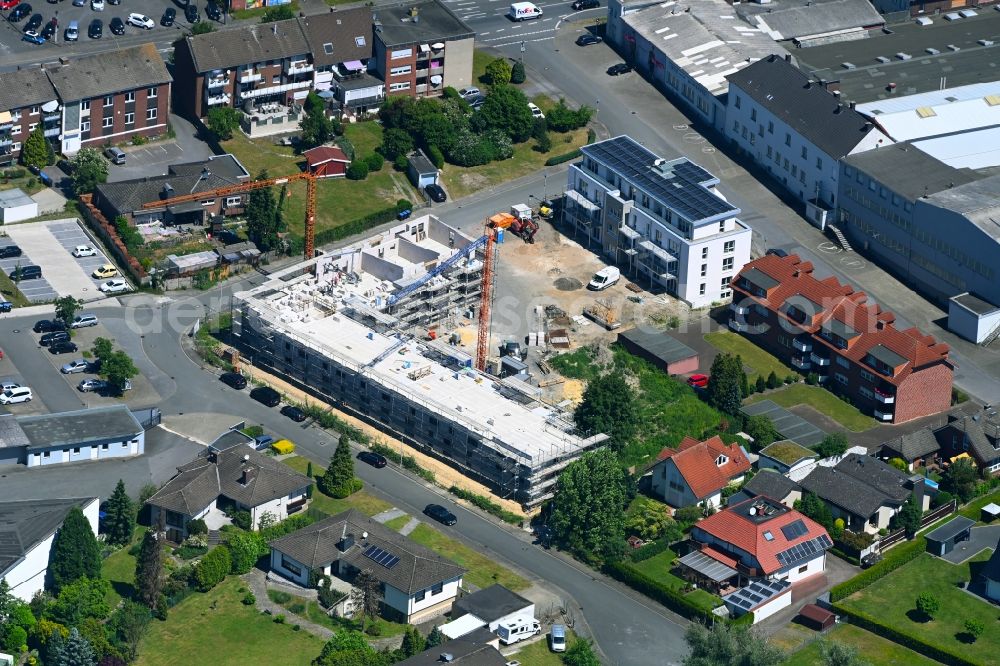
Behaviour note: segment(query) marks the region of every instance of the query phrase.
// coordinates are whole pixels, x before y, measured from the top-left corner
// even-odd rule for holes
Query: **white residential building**
[[[569,170],[564,215],[576,238],[599,249],[601,254],[642,286],[674,295],[695,307],[704,307],[731,297],[730,281],[750,259],[751,229],[737,218],[741,210],[729,203],[716,188],[719,179],[684,157],[667,160],[657,156],[627,136],[620,136],[583,147],[583,160],[571,165]]]

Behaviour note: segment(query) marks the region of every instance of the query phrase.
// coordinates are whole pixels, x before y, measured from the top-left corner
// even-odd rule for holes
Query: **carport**
[[[828,433],[770,400],[765,400],[743,407],[741,411],[747,416],[763,415],[770,419],[783,439],[788,439],[810,448],[816,446],[826,437]]]
[[[168,206],[167,210],[170,216],[167,220],[168,224],[178,225],[183,224],[192,224],[203,225],[205,221],[205,208],[200,201],[192,201]]]
[[[963,516],[959,516],[926,535],[927,551],[932,554],[941,557],[953,551],[957,543],[970,540],[971,527],[975,526],[975,521]]]

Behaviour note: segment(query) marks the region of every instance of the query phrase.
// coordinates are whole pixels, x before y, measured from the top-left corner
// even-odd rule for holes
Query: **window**
[[[365,47],[366,43],[366,41],[365,36],[357,36],[356,35],[355,40],[356,47],[361,48]]]
[[[741,98],[738,94],[735,97],[735,108],[740,109],[741,107]]]
[[[724,253],[730,253],[734,252],[735,248],[735,241],[726,241],[724,244]]]
[[[30,115],[38,115],[40,111],[40,107],[38,106],[32,106],[30,110]]]
[[[146,118],[148,120],[157,120],[157,108],[151,108],[147,109]]]
[[[398,82],[390,84],[390,91],[395,91],[408,90],[411,86],[411,82],[408,81],[404,82]]]
[[[272,78],[272,84],[280,84],[281,80],[281,79],[280,75],[273,75]]]
[[[440,582],[435,584],[431,588],[431,594],[432,596],[443,593],[443,583]]]
[[[732,279],[730,275],[721,279],[720,288],[720,298],[726,298],[731,296],[730,284]]]
[[[807,159],[807,157],[808,151],[806,146],[802,146],[801,151],[801,156],[803,160]]]
[[[842,356],[838,355],[834,357],[837,365],[846,369],[850,369],[850,362]]]
[[[13,125],[10,131],[11,136],[12,135],[17,135],[21,133],[22,128],[20,124],[15,124],[17,125]]]
[[[113,118],[111,117],[104,117],[106,118],[102,118],[102,127],[105,128],[109,128],[113,126]]]
[[[757,117],[756,110],[757,109],[753,108],[751,110],[751,121],[756,121]]]
[[[822,171],[823,167],[822,160],[822,158],[818,157],[816,159],[816,169]]]
[[[772,541],[774,540],[774,536],[772,532],[768,530],[763,531],[763,535],[766,541]]]
[[[785,145],[790,147],[791,143],[791,137],[789,133],[786,133],[785,140]]]
[[[125,114],[125,124],[128,125],[134,124],[135,119],[135,115],[133,112],[129,112]]]
[[[414,600],[418,602],[423,601],[426,595],[426,590],[421,590],[414,595]]]
[[[241,201],[241,196],[232,196],[230,197],[226,197],[225,202],[225,207],[234,207],[240,205]],[[326,365],[324,362],[324,366]]]
[[[861,370],[860,374],[862,378],[869,382],[875,382],[877,378],[874,374],[866,370]]]
[[[719,232],[721,233],[726,231],[726,224],[725,220],[723,220],[719,222]]]
[[[125,93],[125,101],[126,103],[130,103],[135,102],[135,93],[134,91],[130,91]]]
[[[734,266],[734,257],[727,257],[723,259],[722,266],[722,271],[729,271],[733,270]]]
[[[158,90],[157,87],[151,87],[147,89],[147,99],[149,99],[156,98],[158,94]]]
[[[38,123],[31,123],[28,128],[29,132],[33,132],[38,126]]]
[[[105,443],[101,445],[102,450],[108,450],[109,448],[109,444],[107,443]]]
[[[21,143],[20,142],[16,142],[12,144],[12,151],[20,151],[21,147]]]
[[[700,274],[701,272],[701,277],[705,277],[707,273],[707,264],[702,264]]]
[[[703,247],[702,250],[702,259],[707,259],[709,250],[708,247]]]
[[[81,122],[81,131],[84,132],[89,132],[91,128],[91,122],[88,120]]]
[[[390,70],[391,76],[398,76],[412,73],[411,72],[411,65],[406,65],[404,66],[395,67]]]
[[[767,148],[767,157],[768,159],[772,158],[773,152],[773,148],[769,145]]]
[[[834,379],[839,383],[845,386],[847,386],[849,382],[848,377],[840,373],[834,373]]]
[[[73,454],[79,454],[80,452],[80,447],[74,447],[73,450]]]
[[[42,457],[48,459],[46,458],[50,458],[51,454],[51,452],[49,451],[45,451],[42,453]]]
[[[874,397],[874,392],[869,388],[864,386],[860,386],[858,392],[864,397],[870,399]]]
[[[90,106],[91,106],[90,100],[85,100],[81,102],[81,110],[85,111],[90,110]]]
[[[808,565],[804,565],[804,566],[799,567],[798,572],[799,574],[807,572],[808,568]]]
[[[719,455],[716,459],[715,462],[717,466],[721,466],[726,464],[729,460],[727,456],[723,455]]]
[[[773,134],[774,132],[774,126],[772,121],[768,121],[768,133]]]
[[[302,573],[302,568],[295,563],[284,555],[282,555],[281,560],[281,566],[285,569],[291,573],[296,576],[300,576]]]
[[[114,100],[114,99],[113,95],[108,95],[103,98],[103,105],[104,107],[108,107],[113,106]]]
[[[391,52],[390,58],[394,60],[396,59],[407,58],[412,57],[412,48],[408,48],[396,50]]]
[[[699,287],[699,295],[705,295],[706,291],[706,285],[705,283],[701,283]]]

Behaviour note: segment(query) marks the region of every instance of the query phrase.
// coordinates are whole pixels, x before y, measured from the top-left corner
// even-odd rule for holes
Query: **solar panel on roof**
[[[808,533],[808,530],[802,520],[795,520],[795,521],[781,528],[781,530],[787,540],[791,541]]]
[[[401,558],[377,546],[369,546],[362,554],[387,569],[390,569],[398,563]]]

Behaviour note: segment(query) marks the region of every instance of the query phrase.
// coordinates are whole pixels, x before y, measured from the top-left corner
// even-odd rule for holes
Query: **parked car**
[[[103,154],[112,164],[119,165],[124,165],[127,160],[127,154],[119,148],[113,146],[105,149]]]
[[[275,441],[274,437],[268,434],[264,434],[258,436],[254,438],[254,445],[256,450],[265,450],[269,448]]]
[[[20,386],[16,388],[4,390],[0,395],[0,404],[5,404],[5,405],[29,402],[32,400],[32,393],[29,387]]]
[[[771,248],[766,251],[766,255],[772,255],[783,258],[788,256],[788,252],[782,249],[778,248]]]
[[[173,26],[176,18],[176,11],[173,7],[168,7],[165,11],[161,19],[160,24],[165,27],[169,27]]]
[[[572,3],[571,8],[576,11],[597,8],[601,6],[599,0],[576,0]]]
[[[274,407],[280,404],[281,398],[280,394],[275,390],[269,387],[262,386],[251,389],[250,397],[269,407]]]
[[[632,67],[625,63],[619,63],[608,67],[607,74],[613,76],[623,75],[632,71]]]
[[[90,367],[90,363],[86,360],[81,358],[70,362],[63,365],[60,370],[64,374],[73,374],[85,372]]]
[[[76,7],[83,7],[87,5],[87,0],[73,0],[72,4]]]
[[[91,0],[91,7],[93,11],[104,11],[105,8],[105,4],[104,0]]]
[[[208,2],[206,6],[206,15],[211,19],[217,21],[221,21],[223,13],[220,7],[216,3],[212,2]]]
[[[123,20],[119,17],[114,17],[109,23],[109,30],[112,34],[119,35],[125,35],[125,24]]]
[[[564,652],[566,649],[566,626],[562,624],[553,624],[550,633],[550,649],[554,652]]]
[[[600,291],[610,287],[619,281],[621,275],[620,270],[616,267],[610,266],[600,270],[591,279],[587,286],[588,290]]]
[[[92,277],[100,279],[114,277],[118,275],[117,269],[111,264],[104,264],[93,272]]]
[[[45,26],[41,32],[41,36],[44,40],[49,41],[53,39],[58,29],[58,21],[56,18],[52,18]]]
[[[69,328],[76,329],[97,326],[99,322],[97,316],[90,314],[85,314],[75,317]]]
[[[79,21],[75,20],[70,20],[64,34],[64,39],[67,41],[78,41],[79,35]],[[63,172],[69,174],[67,170],[62,168],[61,164],[57,164]],[[68,164],[67,160],[60,160],[60,163],[64,163]]]
[[[602,43],[603,39],[599,36],[590,33],[586,33],[577,38],[575,43],[579,46],[585,46],[597,44]]]
[[[480,89],[476,87],[467,87],[459,90],[459,95],[464,99],[468,100],[476,97],[480,95],[481,93]]]
[[[66,353],[74,353],[78,351],[78,346],[74,343],[67,340],[52,343],[49,347],[49,353],[55,355]]]
[[[32,329],[34,333],[45,333],[57,331],[65,331],[66,327],[63,321],[56,319],[58,320],[40,320],[35,323]]]
[[[74,257],[80,258],[96,256],[97,252],[94,248],[88,245],[79,245],[74,248],[72,253]]]
[[[8,381],[3,381],[5,382],[0,382],[0,393],[8,390],[12,390],[20,387],[21,385],[17,383]]]
[[[102,38],[103,32],[103,22],[99,19],[93,19],[89,25],[88,30],[88,37],[92,39],[98,39]]]
[[[532,102],[528,102],[528,106],[531,111],[533,118],[539,119],[543,119],[545,118],[544,114],[540,108]]]
[[[126,280],[120,278],[116,278],[103,283],[100,287],[100,291],[107,294],[117,294],[129,292],[130,288]]]
[[[128,24],[148,30],[154,29],[155,25],[154,21],[149,17],[139,13],[130,13],[128,17]]]
[[[424,514],[441,523],[447,526],[454,526],[457,522],[457,517],[443,506],[436,504],[428,504],[424,510]]]
[[[31,14],[33,7],[27,3],[22,3],[17,6],[14,9],[8,17],[10,22],[15,23],[19,22]]]
[[[82,392],[95,392],[103,390],[107,387],[107,381],[100,379],[87,379],[82,381],[77,385],[77,389]]]
[[[301,408],[291,405],[285,405],[280,411],[281,414],[296,422],[301,422],[306,421],[307,415]]]
[[[240,390],[244,389],[247,385],[247,380],[242,374],[234,372],[229,372],[221,374],[220,381],[235,389]]]
[[[42,271],[40,267],[36,265],[15,266],[15,269],[9,273],[8,277],[13,281],[17,282],[19,280],[23,281],[27,280],[38,279],[42,278]]]
[[[447,197],[445,192],[441,186],[435,183],[430,183],[424,189],[428,196],[435,202],[440,203],[446,201]]]
[[[0,301],[0,313],[7,313],[12,311],[13,307],[13,303],[6,301]]]
[[[0,247],[0,259],[5,258],[14,258],[22,256],[22,250],[18,246],[14,245],[9,245]]]
[[[44,20],[42,14],[37,13],[33,15],[25,25],[23,29],[24,32],[35,31],[40,27]]]
[[[688,385],[695,388],[704,388],[708,386],[709,380],[709,376],[702,374],[694,374],[687,379]]]
[[[45,44],[46,39],[34,30],[27,30],[23,33],[22,40],[23,41],[35,44]]]
[[[59,342],[66,341],[70,339],[69,333],[63,330],[46,333],[40,337],[39,342],[41,346],[46,347]]]
[[[193,24],[199,21],[200,17],[198,11],[197,5],[193,4],[187,4],[184,9],[185,18],[189,23]]]
[[[370,465],[377,468],[382,468],[387,466],[387,459],[382,455],[369,451],[363,451],[358,454],[357,459]]]

